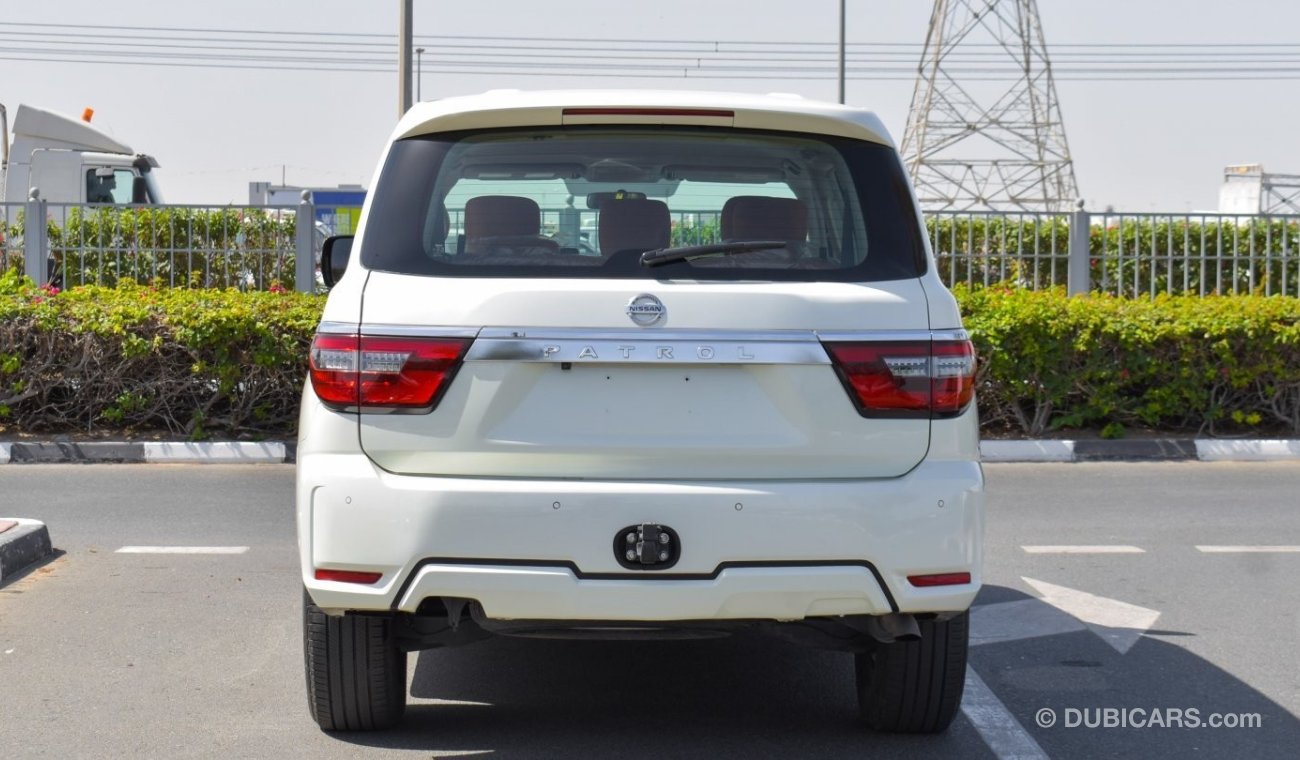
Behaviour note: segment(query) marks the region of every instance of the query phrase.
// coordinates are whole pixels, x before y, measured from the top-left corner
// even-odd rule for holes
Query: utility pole
[[[839,38],[838,61],[838,102],[843,105],[846,101],[846,88],[845,84],[846,72],[846,0],[839,0]]]
[[[412,103],[411,61],[412,37],[413,0],[399,0],[399,43],[398,47],[399,93],[399,119],[408,111]]]

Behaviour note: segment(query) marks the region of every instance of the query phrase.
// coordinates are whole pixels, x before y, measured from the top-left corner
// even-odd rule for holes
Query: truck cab
[[[3,201],[14,203],[25,201],[31,188],[38,188],[41,198],[54,203],[72,203],[157,204],[162,202],[154,171],[159,165],[153,157],[136,152],[129,146],[83,120],[20,104],[15,114],[12,144],[4,161]]]

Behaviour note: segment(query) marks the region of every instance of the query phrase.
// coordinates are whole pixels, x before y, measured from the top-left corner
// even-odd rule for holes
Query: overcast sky
[[[19,102],[72,114],[94,107],[94,123],[161,162],[160,180],[169,202],[246,203],[250,180],[310,185],[368,184],[380,149],[397,119],[396,63],[371,71],[327,70],[328,63],[303,62],[301,71],[107,63],[111,60],[134,61],[132,42],[147,34],[179,57],[229,36],[212,30],[273,32],[247,51],[218,50],[217,55],[258,56],[293,47],[295,32],[339,33],[336,56],[384,58],[382,36],[396,34],[399,0],[171,0],[50,0],[40,3],[5,2],[0,22],[0,99],[12,113]],[[1300,40],[1300,5],[1280,0],[1088,0],[1040,0],[1039,7],[1048,47],[1087,44],[1289,44],[1290,66],[1276,50],[1253,51],[1289,73],[1214,81],[1080,81],[1057,62],[1059,94],[1081,194],[1092,209],[1185,211],[1214,209],[1225,164],[1261,161],[1269,171],[1300,174]],[[796,93],[812,98],[835,100],[834,47],[826,47],[828,72],[811,79],[768,78],[759,70],[734,79],[682,78],[645,67],[638,76],[602,77],[601,51],[620,45],[647,50],[641,41],[752,42],[759,52],[778,42],[834,43],[838,37],[838,0],[657,0],[649,4],[603,0],[479,0],[473,3],[415,0],[415,37],[425,48],[424,100],[506,87],[653,87]],[[431,61],[456,59],[496,63],[487,42],[458,47],[447,36],[523,37],[522,49],[537,49],[538,38],[592,40],[568,44],[569,49],[598,48],[586,71],[555,77],[545,63],[500,74],[434,73]],[[854,43],[923,43],[932,3],[927,0],[848,0],[848,39]],[[900,141],[914,85],[910,74],[891,79],[849,79],[847,102],[874,109]],[[18,26],[14,24],[111,25],[120,29]],[[122,44],[103,44],[106,34],[127,36]]]

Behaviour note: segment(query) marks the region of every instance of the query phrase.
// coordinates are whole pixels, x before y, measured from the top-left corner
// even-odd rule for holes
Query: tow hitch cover
[[[680,557],[680,540],[676,532],[667,526],[649,523],[629,526],[616,533],[613,546],[615,557],[622,567],[632,570],[663,570],[674,566]]]

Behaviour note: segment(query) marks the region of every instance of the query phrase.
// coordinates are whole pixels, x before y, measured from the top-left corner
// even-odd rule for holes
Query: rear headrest
[[[470,240],[483,237],[539,235],[541,218],[538,204],[530,198],[513,196],[480,196],[471,199],[466,203],[464,215],[464,236]]]
[[[773,240],[802,242],[806,240],[808,231],[808,215],[806,206],[800,200],[759,196],[737,196],[729,199],[724,205],[721,213],[720,226],[723,240]]]
[[[600,251],[606,257],[628,249],[644,251],[667,247],[671,240],[671,217],[667,206],[663,201],[644,199],[611,200],[601,206],[598,222]]]

